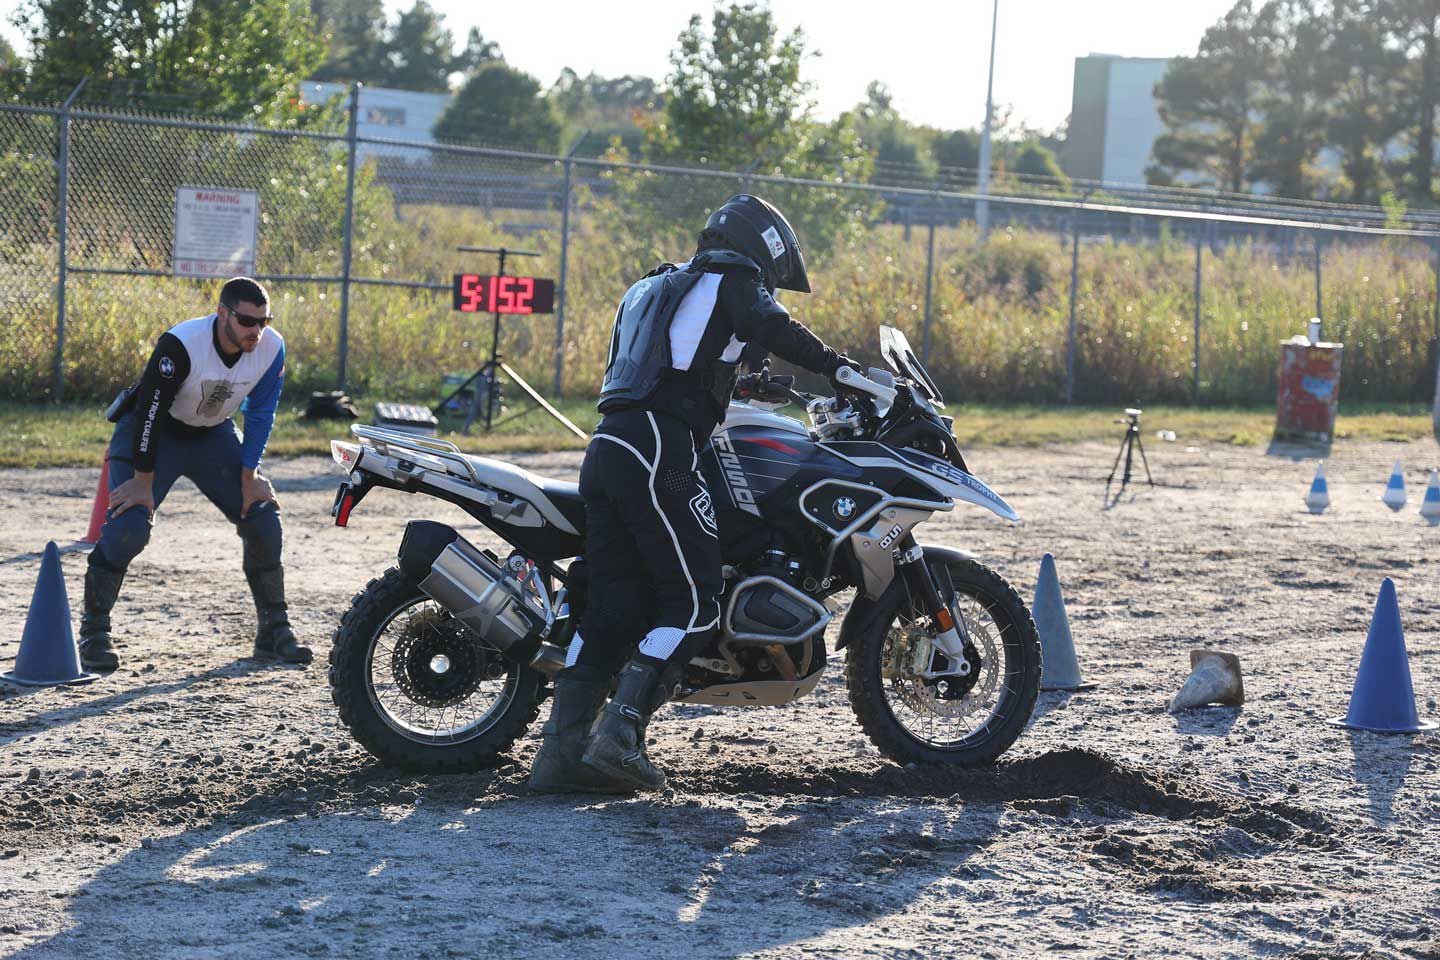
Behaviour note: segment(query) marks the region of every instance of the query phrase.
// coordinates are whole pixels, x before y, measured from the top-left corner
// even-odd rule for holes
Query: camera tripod
[[[1140,420],[1143,410],[1136,408],[1126,408],[1124,419],[1112,422],[1126,425],[1126,432],[1111,472],[1106,482],[1106,497],[1123,457],[1125,465],[1120,487],[1116,494],[1116,502],[1132,478],[1134,453],[1138,448],[1149,486],[1155,486],[1148,464],[1140,434]]]

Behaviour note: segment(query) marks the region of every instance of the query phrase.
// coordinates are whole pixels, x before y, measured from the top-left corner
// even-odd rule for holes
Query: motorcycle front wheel
[[[845,674],[850,703],[868,737],[885,756],[896,762],[972,766],[991,763],[1015,742],[1031,717],[1040,689],[1041,661],[1039,638],[1030,614],[1022,599],[1001,575],[973,559],[928,560],[942,595],[953,585],[952,608],[975,652],[975,669],[966,677],[925,678],[914,668],[920,660],[928,661],[927,635],[931,629],[899,579],[877,602],[883,606],[850,643]]]
[[[441,773],[471,772],[492,765],[535,721],[542,697],[540,673],[509,660],[435,602],[396,568],[391,568],[356,595],[334,634],[328,677],[333,701],[353,738],[386,765],[414,772]]]

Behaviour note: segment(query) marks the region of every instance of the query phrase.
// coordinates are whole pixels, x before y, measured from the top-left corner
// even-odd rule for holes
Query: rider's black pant
[[[637,657],[665,670],[668,680],[678,678],[678,671],[718,623],[722,575],[714,509],[699,467],[694,439],[685,422],[663,413],[634,409],[605,414],[589,444],[579,477],[586,510],[585,555],[590,579],[586,609],[568,655],[569,664],[615,673],[638,645]]]

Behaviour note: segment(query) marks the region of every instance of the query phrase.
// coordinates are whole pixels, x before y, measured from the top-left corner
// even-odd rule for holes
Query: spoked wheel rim
[[[374,633],[367,658],[366,691],[377,714],[394,732],[417,743],[431,745],[455,744],[482,735],[509,707],[518,691],[518,668],[428,597],[422,597],[395,610]]]
[[[1008,703],[1019,694],[1015,681],[1023,671],[1009,667],[1005,638],[1015,628],[996,601],[967,585],[956,590],[953,601],[954,613],[979,655],[979,667],[971,677],[927,680],[916,675],[883,677],[881,686],[887,710],[905,734],[923,745],[938,750],[961,750],[988,736],[1007,711]],[[916,618],[908,608],[891,624],[880,653],[881,671],[901,657],[930,628],[925,618]]]

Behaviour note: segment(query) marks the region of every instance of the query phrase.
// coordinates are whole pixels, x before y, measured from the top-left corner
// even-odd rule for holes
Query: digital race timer
[[[553,279],[508,275],[490,276],[456,273],[453,278],[453,309],[463,312],[513,314],[552,313],[555,287]]]

